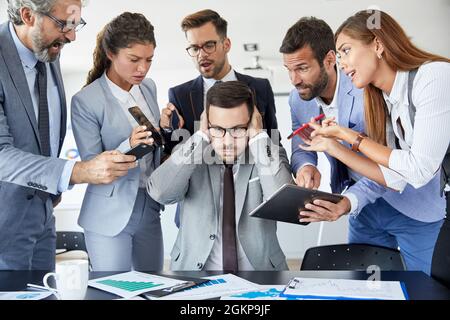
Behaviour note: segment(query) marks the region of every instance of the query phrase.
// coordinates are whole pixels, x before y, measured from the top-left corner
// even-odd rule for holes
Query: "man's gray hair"
[[[7,0],[8,4],[8,10],[7,8],[9,19],[13,24],[18,25],[22,25],[23,23],[20,12],[20,9],[24,7],[30,8],[32,10],[44,14],[50,13],[54,6],[58,0]],[[84,0],[81,0],[82,6],[83,6],[88,2]]]
[[[23,23],[20,12],[20,8],[26,7],[36,12],[43,13],[45,14],[50,12],[57,0],[7,0],[8,4],[8,13],[9,19],[13,24],[18,25],[22,25]]]

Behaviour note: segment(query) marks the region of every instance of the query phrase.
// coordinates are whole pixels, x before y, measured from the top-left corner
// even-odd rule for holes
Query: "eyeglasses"
[[[80,18],[80,22],[79,20],[78,23],[74,20],[70,21],[63,21],[47,13],[40,13],[45,16],[46,16],[55,22],[60,28],[60,32],[63,33],[67,33],[72,31],[73,29],[76,32],[80,31],[87,23],[85,22],[83,18]]]
[[[218,41],[215,41],[211,40],[213,41],[208,41],[201,46],[193,45],[189,46],[191,47],[186,48],[186,50],[191,57],[196,57],[200,54],[200,50],[203,50],[205,53],[210,54],[215,52],[216,50],[217,45]]]
[[[216,126],[211,126],[208,128],[211,136],[215,138],[223,138],[227,132],[234,138],[243,138],[247,133],[248,128],[246,127],[242,127],[224,128]]]

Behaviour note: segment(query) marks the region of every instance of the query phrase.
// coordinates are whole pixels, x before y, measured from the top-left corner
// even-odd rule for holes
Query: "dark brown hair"
[[[335,35],[335,40],[342,33],[353,39],[361,41],[365,44],[370,44],[376,37],[384,46],[383,58],[391,69],[395,71],[409,71],[415,69],[428,62],[437,61],[450,62],[447,58],[427,52],[416,47],[410,40],[400,25],[389,15],[383,11],[373,10],[358,11],[355,15],[348,18],[338,29]],[[379,143],[386,145],[386,127],[387,107],[381,90],[370,83],[364,90],[364,101],[366,132],[370,138]],[[377,15],[380,17],[379,26],[369,28],[371,19]]]
[[[209,115],[209,109],[211,105],[222,108],[227,108],[227,109],[236,107],[244,103],[246,104],[250,117],[252,116],[254,108],[254,99],[252,90],[244,83],[239,81],[227,81],[215,85],[208,91],[206,101],[206,111]]]
[[[97,36],[97,42],[93,57],[93,67],[89,72],[86,85],[88,85],[103,75],[103,73],[109,69],[111,62],[107,56],[107,51],[113,54],[117,54],[120,49],[128,48],[135,44],[153,44],[156,48],[156,43],[154,33],[154,27],[142,14],[126,12],[115,18],[109,23],[105,27]]]
[[[215,26],[217,34],[223,39],[227,37],[227,21],[222,18],[218,13],[209,9],[199,11],[190,15],[186,16],[181,23],[181,27],[184,32],[186,32],[191,29],[200,27],[210,22]]]
[[[290,54],[309,45],[320,66],[323,66],[323,61],[328,52],[331,50],[335,51],[335,44],[333,31],[325,21],[312,17],[303,17],[290,27],[285,36],[279,51],[284,54]]]

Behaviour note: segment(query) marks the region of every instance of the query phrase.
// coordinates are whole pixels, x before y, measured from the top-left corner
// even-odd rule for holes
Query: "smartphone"
[[[151,123],[142,111],[138,106],[135,106],[128,109],[130,113],[140,126],[146,126],[148,132],[149,130],[152,134],[151,138],[155,139],[154,140],[154,143],[156,146],[163,147],[166,145],[165,139],[164,138],[156,129]]]
[[[140,144],[136,146],[125,152],[125,155],[134,155],[136,158],[137,161],[147,154],[153,151],[154,147],[150,145],[144,144]]]

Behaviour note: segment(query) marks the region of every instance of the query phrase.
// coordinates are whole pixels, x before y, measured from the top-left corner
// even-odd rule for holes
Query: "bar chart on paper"
[[[89,282],[89,286],[115,294],[124,298],[130,298],[152,290],[167,288],[185,282],[179,280],[150,274],[133,271],[91,280]]]
[[[106,279],[106,280],[96,282],[98,283],[116,288],[131,292],[141,290],[147,289],[151,289],[162,285],[162,283],[144,282],[119,281],[110,279]]]

